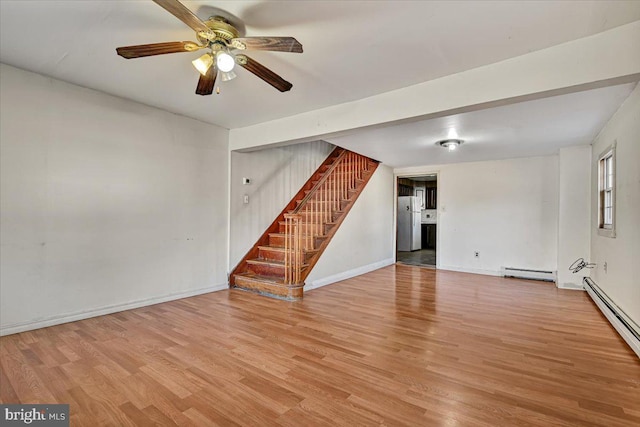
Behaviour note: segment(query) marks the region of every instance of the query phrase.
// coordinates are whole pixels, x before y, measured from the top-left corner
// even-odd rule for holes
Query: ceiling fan
[[[120,47],[116,49],[117,54],[127,59],[182,52],[191,52],[203,49],[209,50],[205,54],[193,61],[193,65],[201,74],[195,93],[201,95],[209,95],[213,93],[215,82],[219,72],[222,81],[227,81],[237,77],[233,70],[236,64],[247,70],[282,92],[289,91],[292,87],[291,83],[250,57],[236,51],[254,50],[288,52],[303,53],[303,47],[294,37],[240,37],[238,29],[222,16],[213,16],[206,21],[201,20],[178,0],[152,0],[196,31],[198,43],[187,41],[158,43]]]

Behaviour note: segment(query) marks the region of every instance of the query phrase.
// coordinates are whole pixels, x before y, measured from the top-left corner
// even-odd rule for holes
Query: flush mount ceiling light
[[[457,139],[445,139],[447,140],[442,140],[437,142],[437,145],[446,148],[450,151],[454,151],[458,146],[464,142],[463,140]]]

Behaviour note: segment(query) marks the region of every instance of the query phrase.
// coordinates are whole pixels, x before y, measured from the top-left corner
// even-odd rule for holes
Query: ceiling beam
[[[604,32],[499,62],[374,96],[250,126],[230,130],[230,150],[246,151],[345,135],[363,129],[450,115],[497,106],[640,80],[640,20]]]

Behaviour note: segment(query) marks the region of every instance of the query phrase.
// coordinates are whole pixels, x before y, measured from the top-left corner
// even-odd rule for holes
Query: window
[[[605,150],[598,159],[598,192],[598,222],[599,220],[598,234],[609,237],[615,237],[615,162],[615,143]]]

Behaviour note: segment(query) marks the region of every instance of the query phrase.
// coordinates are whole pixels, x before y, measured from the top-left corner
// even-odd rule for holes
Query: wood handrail
[[[297,215],[295,233],[305,234],[304,244],[298,247],[300,251],[315,249],[316,237],[323,237],[325,233],[325,225],[333,220],[334,214],[340,210],[342,200],[348,200],[350,191],[357,187],[357,183],[367,169],[368,159],[356,153],[348,151],[343,151],[312,188],[296,208],[292,211],[292,215]],[[287,225],[285,231],[285,245],[291,241],[300,241],[298,237],[292,236],[293,227]],[[290,264],[291,259],[286,255],[284,268],[287,272],[293,268]],[[304,213],[304,223],[299,222]],[[329,181],[330,177],[335,178]]]
[[[323,177],[313,186],[309,192],[303,199],[300,203],[293,211],[294,214],[298,213],[302,208],[315,194],[320,187],[328,178],[336,168],[340,164],[342,160],[346,156],[348,152],[346,150],[341,152],[329,169],[325,172]]]

